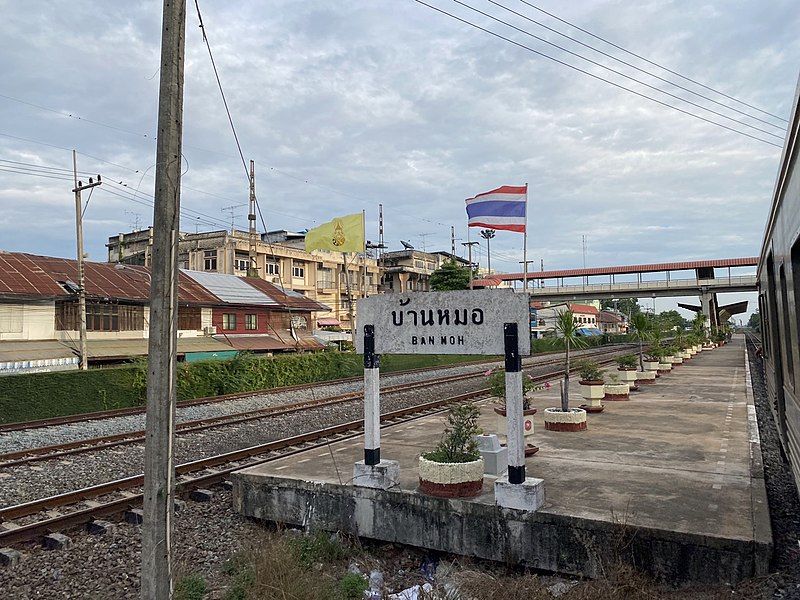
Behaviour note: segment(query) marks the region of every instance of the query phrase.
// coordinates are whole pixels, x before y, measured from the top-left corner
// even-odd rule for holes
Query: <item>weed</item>
[[[368,581],[362,575],[355,573],[348,573],[338,582],[338,588],[339,594],[342,600],[358,600],[364,597],[364,592],[368,589]]]
[[[173,596],[174,600],[202,600],[207,591],[207,585],[205,580],[201,575],[192,574],[184,577],[177,582]]]

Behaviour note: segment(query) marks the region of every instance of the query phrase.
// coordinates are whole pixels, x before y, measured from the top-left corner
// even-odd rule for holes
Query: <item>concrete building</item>
[[[628,330],[628,324],[626,314],[610,309],[600,310],[597,316],[597,322],[600,330],[605,334],[625,334]]]
[[[340,253],[321,251],[306,252],[304,248],[304,233],[280,230],[264,233],[256,244],[258,277],[285,290],[297,293],[326,305],[330,309],[317,315],[347,331],[351,329],[349,312],[352,300],[378,293],[380,273],[376,259],[361,255],[349,256],[345,271],[345,257]],[[188,270],[246,276],[249,264],[249,233],[242,231],[213,231],[197,233],[181,233],[179,244],[179,266]],[[109,238],[107,245],[109,262],[149,266],[152,247],[152,229],[139,231],[119,234]],[[355,314],[356,307],[353,301],[352,308]]]
[[[382,291],[394,291],[398,292],[413,291],[430,291],[430,275],[447,261],[452,260],[463,266],[469,266],[467,260],[447,252],[425,252],[414,249],[404,249],[406,250],[387,252],[381,255],[382,279]]]
[[[239,349],[265,352],[323,348],[323,344],[312,336],[315,312],[327,312],[330,308],[294,292],[281,290],[271,283],[258,279],[183,270],[179,274],[178,307],[178,357],[183,361],[234,355]],[[19,253],[0,252],[0,374],[77,368],[79,316],[77,296],[77,264],[74,260]],[[87,308],[87,349],[90,364],[116,362],[148,353],[150,271],[146,266],[85,262]]]

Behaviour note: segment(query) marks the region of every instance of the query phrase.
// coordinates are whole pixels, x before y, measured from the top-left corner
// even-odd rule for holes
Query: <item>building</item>
[[[411,248],[403,250],[382,253],[380,260],[382,269],[382,291],[395,291],[399,292],[414,291],[430,291],[430,275],[447,261],[454,260],[462,266],[469,266],[467,260],[447,252],[424,252]]]
[[[280,230],[262,234],[256,245],[257,276],[287,292],[294,292],[328,306],[329,310],[318,313],[319,317],[345,330],[351,330],[350,311],[356,312],[356,303],[350,301],[377,293],[380,280],[380,273],[376,259],[362,255],[350,255],[346,258],[342,253],[321,251],[306,252],[304,248],[305,233]],[[248,275],[250,240],[248,232],[234,230],[193,233],[181,233],[179,241],[179,265],[187,270],[243,276]],[[108,262],[148,266],[152,250],[152,228],[145,230],[119,234],[108,239]]]
[[[179,274],[177,355],[181,361],[230,356],[241,350],[268,352],[320,349],[325,346],[312,335],[315,313],[328,312],[330,308],[295,292],[282,290],[273,284],[259,279],[181,270]],[[77,368],[79,349],[78,273],[76,260],[17,253],[0,252],[0,373]],[[148,354],[150,271],[146,266],[85,262],[87,348],[89,364],[113,363]]]
[[[597,320],[599,328],[604,334],[626,334],[628,330],[628,324],[626,316],[621,312],[610,309],[604,309],[599,312],[597,316]]]

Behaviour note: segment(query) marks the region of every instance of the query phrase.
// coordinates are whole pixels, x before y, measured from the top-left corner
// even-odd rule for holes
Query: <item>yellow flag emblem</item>
[[[359,213],[336,218],[308,231],[305,238],[305,247],[307,251],[317,249],[344,252],[363,252],[365,247],[363,214]]]

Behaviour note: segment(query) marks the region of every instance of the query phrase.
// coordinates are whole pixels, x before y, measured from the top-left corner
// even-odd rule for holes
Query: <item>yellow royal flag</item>
[[[310,251],[316,249],[343,252],[363,252],[365,248],[364,226],[363,213],[359,213],[336,218],[308,231],[305,237],[305,250]]]

